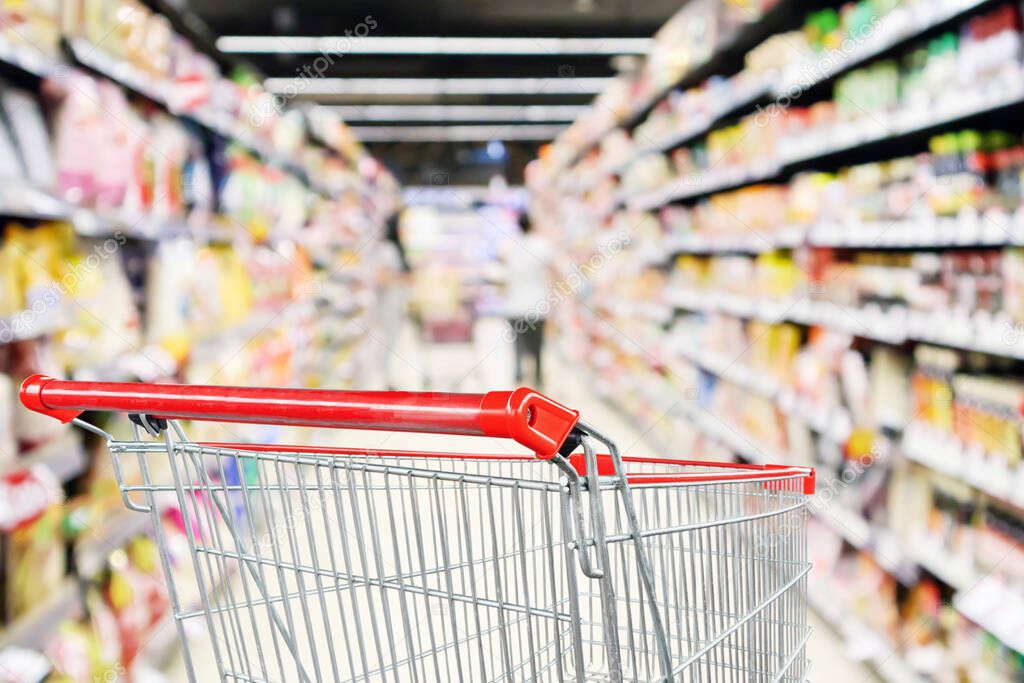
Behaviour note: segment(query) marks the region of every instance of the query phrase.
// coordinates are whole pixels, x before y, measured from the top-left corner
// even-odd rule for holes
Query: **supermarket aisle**
[[[472,345],[444,345],[428,347],[417,343],[413,334],[403,335],[402,348],[396,349],[402,361],[404,386],[418,387],[426,374],[435,386],[469,392],[483,391],[508,385],[511,375],[512,353],[510,345],[502,338],[504,322],[485,319],[477,324],[475,340]],[[618,415],[610,405],[593,395],[587,386],[586,375],[571,364],[551,353],[546,393],[580,410],[590,422],[601,427],[618,440],[624,451],[634,455],[662,456],[629,421]],[[333,441],[344,444],[395,449],[479,450],[502,453],[508,446],[503,442],[456,436],[432,437],[414,434],[345,431],[331,433]],[[813,635],[809,645],[809,656],[812,662],[811,680],[832,683],[874,683],[877,679],[865,668],[848,660],[844,655],[844,644],[812,614]],[[197,671],[211,671],[214,666],[208,640],[202,633],[194,633],[192,647]],[[175,653],[169,677],[174,682],[187,680],[179,653]]]

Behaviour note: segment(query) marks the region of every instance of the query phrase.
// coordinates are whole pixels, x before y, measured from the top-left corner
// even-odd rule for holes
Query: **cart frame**
[[[580,419],[578,413],[530,389],[472,394],[337,391],[63,381],[39,375],[24,381],[20,398],[27,407],[97,433],[106,440],[126,507],[152,515],[175,622],[191,681],[197,680],[186,625],[201,622],[209,632],[221,680],[418,680],[803,681],[806,676],[806,505],[815,485],[810,468],[625,457],[608,436]],[[430,453],[330,447],[191,442],[177,421],[190,420],[477,435],[516,440],[529,454]],[[161,522],[161,501],[173,496],[182,513],[200,606],[185,605]],[[121,442],[79,417],[92,410],[126,412],[133,418],[133,440]],[[255,527],[258,521],[275,524],[261,546]],[[125,462],[137,463],[140,482],[126,474]],[[160,454],[165,455],[167,474],[157,472]],[[330,636],[341,625],[341,645]]]

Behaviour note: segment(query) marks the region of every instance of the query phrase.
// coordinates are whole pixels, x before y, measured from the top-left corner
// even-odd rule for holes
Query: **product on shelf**
[[[777,72],[758,75],[756,63],[765,69],[786,59],[781,49],[766,43],[744,72],[730,79],[713,79],[704,85],[664,99],[634,131],[634,148],[649,153],[634,158],[617,130],[601,139],[609,141],[601,152],[585,159],[575,172],[584,177],[610,172],[631,161],[622,173],[620,197],[626,201],[667,188],[683,194],[743,173],[756,177],[786,164],[854,146],[864,139],[885,139],[923,127],[933,118],[941,122],[944,110],[960,111],[964,101],[980,101],[1024,90],[1019,8],[1005,3],[963,24],[961,32],[940,35],[918,48],[907,47],[899,59],[872,61],[837,78],[831,99],[803,105],[798,102],[801,88],[741,118],[740,123],[709,129],[719,111],[729,111],[731,101],[741,102]],[[875,12],[884,23],[897,14],[892,7],[873,7],[876,3],[851,4],[841,15],[829,9],[812,16],[796,43],[806,42],[811,73],[820,71],[811,54],[839,50],[846,36],[866,33]],[[965,156],[980,152],[987,155],[1004,146],[991,140],[961,139],[954,144],[941,137],[933,149],[938,158],[951,152]],[[984,168],[981,175],[995,175],[1012,163],[1010,154],[1001,154]],[[671,151],[673,134],[682,132],[685,146]],[[945,194],[954,199],[965,194],[947,186]],[[584,187],[601,185],[592,178]],[[698,139],[687,143],[687,131]],[[952,90],[947,85],[953,81],[959,86]]]
[[[26,50],[52,58],[58,56],[61,31],[61,15],[62,3],[46,0],[37,0],[24,2],[6,2],[0,8],[0,25],[2,29],[0,35],[6,43],[18,49]]]
[[[16,401],[18,386],[29,373],[90,379],[345,387],[362,381],[366,365],[360,314],[372,303],[375,273],[359,273],[358,249],[371,248],[396,201],[397,183],[330,111],[281,111],[260,83],[243,74],[227,79],[214,61],[172,30],[170,20],[136,0],[0,3],[0,49],[13,85],[0,82],[0,200],[6,219],[0,229],[0,533],[4,552],[0,586],[0,631],[47,618],[31,649],[5,647],[0,660],[4,675],[56,681],[141,680],[154,629],[172,629],[162,571],[147,531],[126,524],[109,457],[94,457],[91,440],[68,437],[68,425],[38,421]],[[160,501],[174,572],[192,572],[182,513]],[[234,486],[252,474],[226,463],[210,475]],[[123,461],[126,480],[141,484],[140,466],[134,456]],[[127,421],[113,420],[102,425],[119,439],[128,435]],[[195,430],[196,437],[237,439],[240,428],[229,433]],[[326,267],[341,286],[319,291]],[[187,500],[201,519],[211,500]],[[199,594],[178,596],[185,610],[201,602]],[[282,431],[258,436],[267,443],[282,438]],[[200,523],[192,530],[203,535],[218,532]],[[239,516],[246,507],[232,494]]]
[[[28,612],[37,605],[44,602],[58,588],[66,572],[63,539],[61,528],[63,512],[58,500],[52,500],[54,494],[50,494],[51,503],[33,518],[21,523],[15,529],[6,529],[8,541],[5,572],[4,621],[10,621]],[[32,505],[27,496],[11,494],[16,490],[26,490],[27,486],[5,482],[4,493],[11,496],[7,505]]]
[[[560,237],[572,259],[584,263],[608,234],[625,228],[632,243],[580,291],[581,302],[555,311],[561,346],[570,358],[585,358],[596,387],[661,444],[755,462],[778,460],[817,467],[820,491],[810,527],[815,565],[809,584],[810,600],[858,653],[890,680],[986,683],[1019,679],[1023,673],[1024,578],[1019,571],[1024,513],[1022,446],[1024,288],[1021,127],[1013,121],[1024,91],[1019,4],[865,0],[810,12],[801,29],[772,36],[746,55],[743,68],[673,92],[671,83],[642,74],[631,90],[616,84],[613,115],[576,125],[527,172],[536,218]],[[675,36],[677,54],[700,55],[705,43]]]

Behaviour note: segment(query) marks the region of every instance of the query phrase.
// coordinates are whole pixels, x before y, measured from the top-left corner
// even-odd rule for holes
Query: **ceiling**
[[[189,5],[219,36],[340,36],[372,26],[367,35],[374,37],[425,36],[458,37],[649,38],[679,7],[683,0],[427,0],[347,1],[307,0],[289,3],[271,0],[189,0]],[[321,72],[324,78],[414,78],[538,79],[608,77],[615,74],[611,55],[394,55],[343,53]],[[400,141],[370,143],[371,150],[409,184],[427,184],[443,170],[454,183],[472,183],[501,171],[514,183],[521,180],[522,165],[535,154],[539,141],[504,141],[508,153],[496,161],[477,152],[487,141]],[[557,93],[543,87],[530,89],[524,94],[439,94],[433,91],[418,95],[314,95],[304,90],[295,99],[358,107],[371,104],[501,105],[504,118],[475,121],[463,109],[456,121],[352,121],[356,125],[435,126],[489,124],[498,140],[510,126],[525,122],[515,108],[530,105],[586,105],[594,95],[562,86]],[[239,54],[269,78],[294,79],[312,64],[318,54]],[[564,125],[571,110],[560,109],[555,125]],[[462,169],[468,158],[490,168]]]

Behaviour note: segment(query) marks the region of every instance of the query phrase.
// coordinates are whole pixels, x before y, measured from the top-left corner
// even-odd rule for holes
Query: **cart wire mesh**
[[[593,451],[593,438],[615,447],[593,429],[584,441],[584,453],[545,464],[532,457],[378,452],[349,449],[192,443],[174,420],[158,439],[108,442],[128,507],[152,514],[190,678],[206,679],[211,672],[199,671],[187,634],[204,631],[221,680],[250,681],[802,681],[807,677],[807,581],[805,471],[748,469],[625,458],[628,477]],[[175,567],[159,517],[160,502],[170,499],[179,508],[188,543],[184,567]],[[198,590],[199,604],[185,605],[174,577]],[[137,461],[142,480],[128,483],[122,475],[130,461]]]

